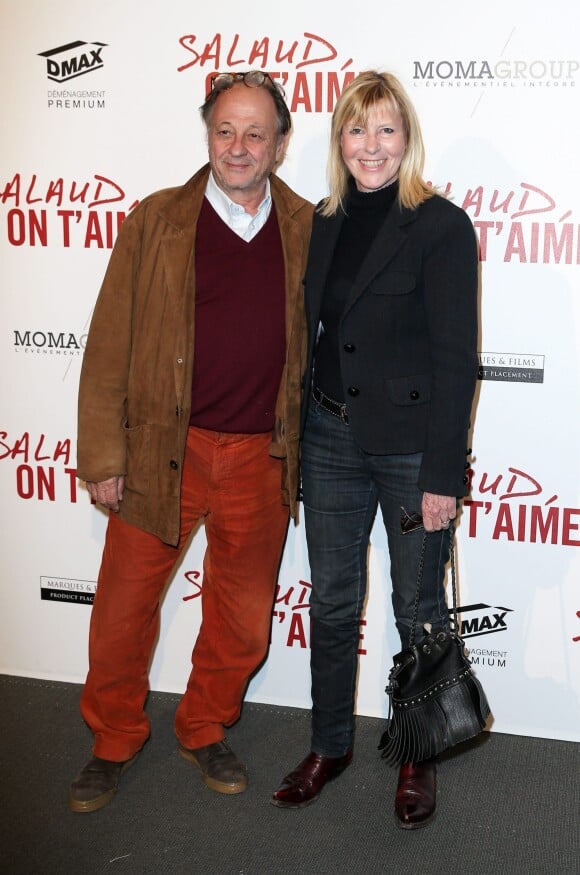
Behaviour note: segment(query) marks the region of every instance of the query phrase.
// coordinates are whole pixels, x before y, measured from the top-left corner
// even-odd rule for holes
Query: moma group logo
[[[436,87],[575,87],[580,70],[580,60],[510,59],[489,60],[473,59],[425,59],[413,61],[412,78],[414,86]]]
[[[19,353],[60,356],[79,356],[85,348],[87,335],[64,331],[37,330],[27,329],[13,329],[14,341],[14,351]]]
[[[58,83],[62,83],[102,68],[104,64],[101,55],[102,51],[106,44],[98,42],[90,43],[82,41],[76,41],[38,54],[46,59],[47,75],[49,79]]]
[[[535,354],[482,352],[479,356],[479,365],[478,378],[482,380],[523,383],[544,383],[544,356]]]

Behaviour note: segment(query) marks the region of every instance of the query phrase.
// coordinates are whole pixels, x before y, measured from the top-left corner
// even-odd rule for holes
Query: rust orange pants
[[[149,687],[148,670],[159,627],[160,598],[196,524],[204,519],[207,543],[203,566],[202,622],[192,655],[192,672],[176,713],[175,730],[180,743],[192,749],[223,739],[225,727],[237,721],[249,677],[266,655],[277,573],[288,522],[288,509],[281,504],[281,461],[268,456],[271,435],[232,435],[190,427],[182,478],[180,545],[174,547],[110,514],[97,589],[91,617],[89,644],[89,670],[81,701],[81,713],[95,736],[94,754],[108,760],[123,761],[132,757],[146,742],[150,729],[144,706]]]

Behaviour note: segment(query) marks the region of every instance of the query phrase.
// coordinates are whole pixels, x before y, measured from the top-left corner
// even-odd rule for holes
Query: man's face
[[[264,196],[266,180],[276,163],[282,159],[287,138],[278,133],[278,120],[274,102],[266,87],[251,88],[239,82],[220,94],[213,108],[208,127],[208,147],[210,164],[217,184],[234,202],[257,208]]]

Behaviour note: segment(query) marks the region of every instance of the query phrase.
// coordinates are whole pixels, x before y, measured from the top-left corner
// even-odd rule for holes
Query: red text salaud
[[[54,502],[61,494],[70,502],[77,503],[77,489],[76,468],[69,467],[71,455],[71,438],[60,440],[49,440],[45,433],[33,438],[29,432],[25,432],[17,438],[12,440],[6,431],[0,431],[0,460],[10,460],[17,463],[15,470],[16,492],[19,498],[27,500],[48,501]]]
[[[506,190],[495,188],[488,190],[481,184],[468,189],[463,193],[459,192],[448,182],[441,192],[449,196],[471,216],[479,238],[481,261],[500,260],[506,263],[580,265],[580,224],[571,221],[572,211],[565,208],[559,208],[555,197],[540,187],[529,182],[522,182]]]
[[[312,584],[300,579],[297,585],[291,585],[283,591],[281,585],[277,583],[274,607],[272,612],[273,622],[273,630],[277,630],[277,626],[286,626],[282,640],[283,644],[288,647],[308,648],[310,639],[310,624],[308,612]],[[184,572],[187,581],[193,588],[193,592],[183,597],[183,601],[191,601],[201,596],[202,585],[201,574],[198,570]],[[366,626],[366,620],[362,620],[359,637],[361,644],[357,652],[361,655],[366,655],[367,651],[362,645],[364,637],[361,627]]]
[[[12,246],[46,247],[56,236],[65,249],[75,244],[85,248],[111,249],[121,226],[128,212],[135,207],[138,201],[121,210],[102,209],[113,204],[118,204],[126,199],[125,191],[119,184],[105,176],[96,173],[90,180],[76,181],[65,181],[62,177],[40,181],[36,173],[27,178],[17,172],[0,190],[0,203],[8,207],[6,215],[6,230],[8,241]]]
[[[286,99],[291,112],[322,113],[331,113],[340,94],[355,76],[355,71],[348,69],[352,63],[352,58],[342,61],[338,60],[339,52],[329,40],[318,34],[306,31],[294,39],[282,39],[263,35],[243,41],[237,33],[229,37],[219,32],[207,39],[194,34],[184,34],[179,40],[179,44],[187,53],[187,60],[176,69],[181,73],[193,68],[205,68],[207,72],[205,80],[205,93],[210,92],[212,75],[219,70],[230,71],[256,69],[262,70],[285,89]]]
[[[490,535],[493,541],[521,542],[580,547],[580,508],[556,505],[557,494],[545,496],[541,483],[529,473],[515,467],[508,467],[506,472],[495,476],[485,472],[479,477],[472,468],[469,472],[472,498],[464,500],[468,536],[472,538]]]

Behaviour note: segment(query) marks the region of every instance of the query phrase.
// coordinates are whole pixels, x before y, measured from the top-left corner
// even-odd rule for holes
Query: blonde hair
[[[410,99],[398,79],[393,74],[374,71],[366,71],[361,73],[345,88],[337,102],[332,116],[330,144],[327,172],[330,193],[321,206],[320,213],[325,216],[332,216],[340,209],[344,209],[344,200],[348,190],[349,172],[342,157],[341,134],[346,124],[365,124],[370,111],[378,104],[386,102],[390,108],[398,111],[402,118],[406,145],[398,176],[399,183],[398,200],[402,207],[414,208],[435,194],[435,189],[425,183],[422,176],[424,163],[424,145],[418,118]]]

